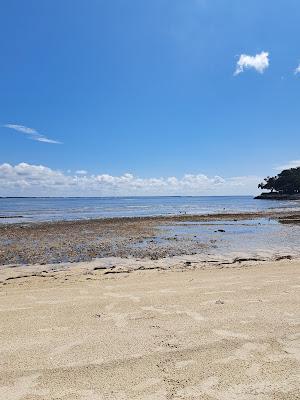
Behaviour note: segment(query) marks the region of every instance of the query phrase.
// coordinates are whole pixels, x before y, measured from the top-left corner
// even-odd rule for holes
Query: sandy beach
[[[137,270],[141,262],[123,259],[123,268],[117,271],[112,267],[108,270],[102,265],[120,261],[116,259],[69,264],[34,266],[10,268],[2,267],[1,272],[0,308],[1,318],[0,398],[5,400],[80,399],[84,400],[121,399],[198,399],[239,400],[300,399],[300,336],[299,332],[300,314],[300,260],[283,260],[275,262],[241,262],[234,266],[222,265],[208,267],[198,262],[195,254],[188,263],[181,257],[143,262],[143,270]]]

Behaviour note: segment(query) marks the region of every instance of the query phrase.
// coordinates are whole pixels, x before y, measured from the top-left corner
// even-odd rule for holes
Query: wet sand
[[[75,400],[139,399],[156,400],[174,399],[235,400],[295,400],[300,398],[300,295],[300,260],[286,260],[267,262],[240,261],[232,264],[206,264],[195,255],[187,259],[183,256],[156,260],[138,261],[112,258],[70,265],[59,264],[10,268],[2,267],[0,274],[0,336],[0,398],[7,400]]]

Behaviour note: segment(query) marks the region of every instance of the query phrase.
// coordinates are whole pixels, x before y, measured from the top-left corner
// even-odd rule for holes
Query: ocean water
[[[32,222],[39,221],[71,220],[82,219],[117,217],[168,215],[175,215],[183,213],[190,214],[211,214],[223,212],[251,212],[263,210],[282,209],[300,209],[300,201],[294,201],[256,200],[251,196],[163,196],[165,197],[124,197],[76,198],[0,198],[0,223]]]

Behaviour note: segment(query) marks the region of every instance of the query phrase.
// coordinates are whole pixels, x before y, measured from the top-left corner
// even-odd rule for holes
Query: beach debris
[[[275,261],[276,261],[285,260],[283,259],[291,260],[292,258],[292,256],[290,255],[284,255],[276,257]]]
[[[239,263],[244,262],[255,261],[253,262],[260,261],[265,261],[265,259],[257,258],[242,258],[238,257],[236,258],[231,262],[234,263]]]
[[[119,274],[132,272],[129,270],[108,270],[103,273],[105,274]]]
[[[96,267],[95,266],[93,270],[95,271],[96,270],[104,270],[108,268],[104,266],[97,266]]]

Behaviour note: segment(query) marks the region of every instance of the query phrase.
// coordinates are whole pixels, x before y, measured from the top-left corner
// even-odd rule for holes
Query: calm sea
[[[41,221],[68,220],[123,216],[140,216],[171,215],[183,213],[190,214],[201,214],[227,212],[242,212],[277,209],[293,209],[300,208],[300,202],[294,201],[283,201],[255,200],[250,196],[171,196],[165,196],[163,197],[131,197],[69,198],[0,198],[0,223],[28,222]]]

